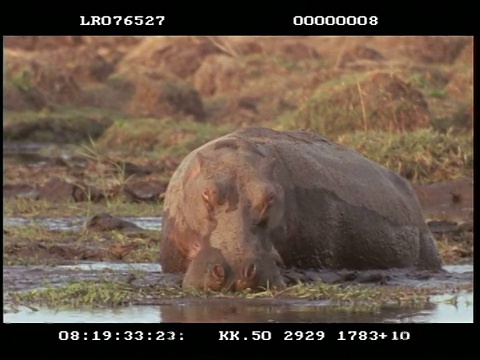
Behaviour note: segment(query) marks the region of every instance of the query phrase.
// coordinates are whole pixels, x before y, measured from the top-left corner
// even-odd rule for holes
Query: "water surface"
[[[4,322],[11,323],[153,323],[170,322],[193,323],[211,322],[220,323],[286,323],[436,323],[473,323],[473,294],[458,294],[456,305],[443,301],[451,299],[452,295],[436,296],[432,298],[432,303],[426,309],[414,310],[393,308],[385,309],[377,313],[369,313],[365,312],[351,313],[318,302],[300,303],[289,305],[275,305],[251,306],[245,301],[237,303],[228,301],[223,304],[217,302],[191,303],[187,301],[180,301],[175,305],[143,306],[134,306],[116,309],[94,310],[58,310],[39,307],[37,311],[24,307],[20,307],[17,312],[4,314]]]

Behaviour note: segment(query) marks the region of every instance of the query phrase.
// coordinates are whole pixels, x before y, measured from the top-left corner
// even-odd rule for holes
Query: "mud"
[[[150,286],[181,287],[182,274],[175,274],[163,273],[159,265],[150,264],[97,263],[93,262],[73,263],[69,265],[57,266],[3,266],[4,288],[4,293],[23,291],[41,288],[47,284],[51,286],[63,286],[69,281],[92,281],[100,279],[121,282],[135,283],[135,285]],[[473,283],[473,268],[470,262],[462,267],[454,266],[446,266],[440,273],[433,273],[400,269],[381,271],[314,271],[292,270],[283,274],[288,286],[294,285],[299,281],[310,283],[317,281],[329,282],[333,276],[337,279],[334,283],[350,284],[361,283],[371,283],[377,285],[438,287],[438,293],[458,288],[467,288]],[[147,301],[145,299],[134,302],[138,305],[152,305],[171,304],[177,300],[169,299],[151,299]],[[143,272],[141,278],[135,277],[132,281],[132,273],[139,270]],[[297,276],[293,278],[290,274],[295,271]],[[263,299],[257,299],[257,301],[270,301]]]
[[[55,203],[82,202],[100,202],[115,198],[123,198],[127,201],[135,203],[153,203],[163,199],[167,183],[162,177],[166,169],[162,166],[148,164],[140,164],[118,159],[119,154],[112,153],[108,156],[99,157],[96,161],[90,158],[96,156],[70,144],[61,144],[30,142],[7,142],[3,144],[5,172],[4,199],[27,198]],[[109,187],[105,186],[105,178],[108,178]]]
[[[129,231],[137,231],[141,229],[141,228],[131,222],[112,216],[108,214],[103,213],[94,216],[86,222],[86,228],[91,231],[110,231],[114,230]]]
[[[71,281],[94,281],[99,279],[123,282],[131,282],[132,271],[151,270],[145,273],[145,277],[141,280],[143,285],[154,284],[158,284],[166,286],[177,286],[181,281],[181,275],[165,274],[161,272],[159,267],[152,264],[130,264],[101,263],[83,262],[85,263],[49,267],[45,266],[4,266],[3,272],[4,280],[4,293],[40,289],[46,286],[64,286]]]
[[[421,205],[425,216],[427,220],[442,220],[473,221],[473,180],[466,179],[454,182],[447,182],[425,185],[412,185]]]

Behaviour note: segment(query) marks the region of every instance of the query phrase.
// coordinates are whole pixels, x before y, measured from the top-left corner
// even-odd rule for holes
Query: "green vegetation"
[[[306,129],[314,130],[326,135],[331,135],[348,131],[358,128],[356,124],[362,122],[362,113],[360,107],[349,104],[339,104],[343,100],[335,98],[335,94],[340,94],[345,89],[352,89],[357,86],[358,82],[366,78],[367,74],[347,74],[324,82],[314,90],[310,96],[304,98],[296,110],[285,112],[277,118],[278,127],[283,130]]]
[[[170,118],[157,119],[153,118],[135,119],[125,119],[118,119],[103,135],[99,140],[99,145],[105,148],[113,148],[125,151],[129,153],[143,153],[148,156],[163,157],[174,157],[180,159],[187,155],[190,151],[210,140],[234,130],[234,126],[229,124],[219,125],[208,123],[201,123],[190,120],[185,120],[181,121]]]
[[[64,217],[83,216],[87,217],[102,213],[107,213],[114,214],[118,216],[132,216],[133,213],[136,216],[160,216],[162,212],[161,202],[149,202],[145,203],[127,202],[121,197],[116,197],[106,202],[101,202],[95,203],[90,201],[86,202],[76,203],[72,201],[59,204],[43,200],[38,200],[31,198],[18,197],[20,198],[10,198],[4,200],[4,216],[9,217],[21,216],[24,217],[41,217],[47,215],[53,217]]]
[[[86,141],[90,138],[97,139],[112,123],[112,119],[104,115],[109,112],[104,110],[94,110],[90,108],[72,111],[69,107],[64,107],[59,109],[53,110],[46,108],[41,111],[6,111],[4,115],[4,141],[20,141],[64,143],[77,143],[82,141]]]
[[[473,134],[459,134],[455,136],[444,134],[428,129],[422,129],[406,133],[393,133],[376,131],[362,132],[355,132],[339,136],[337,140],[343,144],[358,151],[368,158],[400,174],[410,181],[417,183],[429,183],[446,181],[473,176]]]
[[[23,69],[19,71],[11,78],[11,83],[21,91],[24,92],[30,91],[33,85],[32,76],[32,74],[27,69]],[[7,77],[9,76],[9,72],[7,69]]]
[[[434,294],[445,293],[445,289],[437,289],[433,287],[374,286],[364,285],[331,285],[323,283],[301,284],[294,285],[279,293],[268,291],[254,293],[249,291],[236,293],[214,292],[184,292],[181,288],[158,284],[153,285],[142,279],[142,274],[131,274],[131,278],[137,280],[138,285],[128,282],[121,282],[110,280],[106,278],[94,282],[90,281],[69,281],[66,286],[50,286],[25,292],[16,292],[9,295],[13,304],[28,306],[41,305],[54,308],[73,308],[84,307],[91,308],[124,306],[132,303],[157,302],[179,298],[195,298],[250,299],[279,300],[298,299],[307,301],[322,300],[328,300],[332,304],[348,311],[357,311],[374,312],[379,310],[383,307],[393,306],[409,308],[420,308],[429,303],[429,297]]]
[[[130,285],[106,280],[93,282],[69,282],[67,286],[63,287],[58,287],[48,286],[44,288],[32,290],[24,293],[17,293],[12,295],[12,301],[15,303],[37,305],[43,305],[56,308],[61,307],[68,307],[72,308],[83,307],[115,307],[128,305],[134,298],[134,293]]]
[[[472,116],[472,110],[466,104],[457,104],[451,109],[443,111],[439,108],[434,111],[430,119],[430,124],[433,129],[445,134],[447,133],[454,138],[458,133],[463,134],[471,134],[473,129]],[[442,100],[437,99],[438,102],[442,102]]]
[[[402,131],[425,127],[428,123],[428,107],[420,91],[394,73],[386,71],[374,71],[361,73],[346,73],[334,79],[321,83],[311,94],[296,110],[279,118],[280,124],[287,129],[293,129],[304,128],[314,130],[329,136],[335,136],[357,130],[367,131],[371,130]]]

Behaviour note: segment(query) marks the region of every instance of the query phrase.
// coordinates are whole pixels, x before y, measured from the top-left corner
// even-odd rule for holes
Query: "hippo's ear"
[[[184,185],[190,181],[191,180],[197,177],[200,173],[202,168],[208,160],[208,158],[204,155],[198,152],[195,156],[193,163],[190,168],[187,174],[184,178],[183,183]]]
[[[222,139],[224,140],[219,140],[215,142],[214,146],[214,150],[216,150],[224,148],[230,148],[235,150],[239,148],[240,146],[237,139]]]

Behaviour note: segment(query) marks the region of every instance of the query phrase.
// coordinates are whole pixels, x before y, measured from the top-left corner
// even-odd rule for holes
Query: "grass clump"
[[[314,89],[310,96],[306,98],[298,109],[291,113],[283,116],[279,119],[281,126],[286,129],[308,128],[329,136],[334,136],[357,130],[366,131],[370,130],[399,131],[410,130],[428,126],[429,118],[428,106],[421,92],[394,74],[382,71],[375,71],[367,73],[347,73],[335,79],[321,83]]]
[[[111,213],[117,216],[132,216],[132,214],[145,217],[160,216],[162,211],[161,204],[154,202],[146,202],[142,203],[132,202],[126,202],[122,197],[116,197],[109,200],[109,202],[100,202],[76,203],[72,201],[60,203],[56,203],[45,200],[38,200],[31,198],[18,197],[16,198],[12,197],[4,200],[4,217],[11,217],[20,216],[29,218],[34,217],[42,217],[47,215],[50,217],[71,217],[80,216],[89,217],[99,213]]]
[[[101,135],[112,123],[112,119],[106,116],[106,112],[101,110],[95,111],[91,109],[79,110],[74,111],[67,107],[59,108],[53,110],[45,109],[41,111],[6,111],[4,118],[4,141],[24,141],[41,142],[64,143],[78,143],[83,141],[87,141],[90,137],[95,139]]]
[[[215,138],[223,135],[233,130],[233,125],[218,125],[206,123],[201,123],[190,120],[184,120],[180,121],[170,118],[154,119],[156,118],[144,118],[142,119],[118,119],[106,132],[99,141],[100,146],[122,150],[132,153],[149,151],[151,156],[169,157],[182,158],[195,148]]]
[[[173,299],[201,299],[205,300],[248,301],[254,304],[290,304],[293,300],[298,307],[302,301],[305,305],[317,301],[328,301],[322,305],[345,311],[358,312],[376,312],[386,307],[421,308],[430,303],[430,295],[445,294],[446,290],[444,287],[393,286],[381,285],[351,284],[299,283],[279,292],[268,289],[260,292],[252,292],[248,290],[233,293],[209,291],[184,291],[177,285],[170,283],[155,283],[141,278],[142,274],[132,274],[128,278],[143,280],[139,283],[135,281],[120,282],[106,278],[95,281],[70,281],[63,287],[50,285],[44,288],[21,292],[8,293],[8,300],[14,305],[33,306],[37,305],[57,308],[61,307],[74,308],[88,307],[93,308],[112,308],[135,304],[174,304]],[[455,291],[461,290],[472,291],[472,284],[459,286]]]
[[[380,131],[356,132],[339,136],[337,141],[358,151],[368,158],[400,174],[411,182],[422,183],[428,183],[455,180],[473,175],[473,134],[460,134],[453,136],[437,132],[430,129],[420,129],[412,132],[398,133],[392,133]]]
[[[36,289],[22,293],[16,293],[12,295],[12,301],[16,303],[23,303],[41,305],[49,307],[61,307],[74,308],[81,307],[102,308],[100,307],[108,308],[129,305],[135,296],[135,293],[130,285],[106,280],[93,282],[89,281],[73,282],[69,282],[67,286],[61,287],[48,286],[42,289]]]

